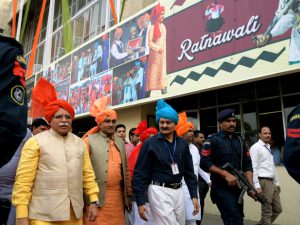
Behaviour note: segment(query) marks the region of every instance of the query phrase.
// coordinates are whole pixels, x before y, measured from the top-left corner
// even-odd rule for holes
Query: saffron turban
[[[164,14],[165,10],[165,7],[160,5],[160,2],[159,4],[155,6],[155,7],[151,12],[151,16],[152,24],[154,24],[153,40],[155,41],[159,39],[161,36],[161,32],[159,26],[160,21],[158,20],[160,15]]]
[[[184,134],[188,132],[190,128],[194,129],[194,125],[190,122],[187,119],[186,113],[184,112],[177,115],[179,116],[178,123],[175,129],[178,136],[182,137]]]
[[[32,99],[30,113],[31,117],[36,118],[41,117],[45,117],[45,118],[49,123],[52,119],[52,118],[57,111],[61,108],[65,109],[67,111],[71,114],[72,119],[74,119],[75,113],[75,112],[72,106],[66,101],[57,99],[57,94],[55,89],[53,85],[48,81],[43,78],[40,78],[37,84],[34,88],[32,92]]]
[[[73,108],[67,101],[63,100],[58,100],[58,99],[54,101],[48,103],[45,109],[45,118],[48,122],[49,124],[52,119],[55,113],[61,108],[65,109],[67,111],[71,114],[72,120],[73,120],[75,116],[75,112]]]
[[[158,125],[160,118],[168,119],[176,124],[177,124],[178,120],[178,115],[176,111],[168,104],[162,99],[161,99],[157,102],[156,113],[156,122]]]
[[[90,112],[93,117],[95,117],[95,120],[98,126],[100,126],[108,116],[114,118],[112,119],[117,119],[117,114],[114,110],[106,108],[109,102],[109,98],[107,96],[103,96],[95,101],[94,103],[90,108]]]

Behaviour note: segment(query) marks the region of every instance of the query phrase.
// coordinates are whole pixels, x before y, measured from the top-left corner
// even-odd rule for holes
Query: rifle
[[[249,183],[246,177],[243,172],[240,171],[233,167],[230,163],[227,163],[220,168],[226,170],[230,173],[234,175],[237,179],[238,185],[242,190],[242,191],[239,197],[238,202],[240,204],[242,204],[244,194],[248,191],[252,191],[255,195],[255,201],[259,201],[263,205],[267,203],[267,199],[260,193],[258,193],[256,189]]]

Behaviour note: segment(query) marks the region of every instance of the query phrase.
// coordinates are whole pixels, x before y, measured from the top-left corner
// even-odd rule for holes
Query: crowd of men
[[[219,132],[209,136],[206,141],[203,132],[195,129],[193,124],[189,122],[185,112],[178,113],[162,99],[157,102],[156,121],[158,129],[152,127],[148,128],[145,120],[129,131],[129,142],[126,138],[126,127],[122,124],[117,124],[117,113],[111,109],[104,108],[100,101],[96,101],[90,111],[95,118],[97,125],[80,138],[70,132],[75,113],[71,105],[63,100],[55,99],[47,104],[44,111],[44,119],[35,119],[32,125],[32,135],[29,130],[14,157],[8,164],[0,169],[1,183],[9,180],[5,195],[1,192],[1,224],[15,224],[19,225],[34,224],[112,224],[172,224],[202,224],[205,196],[211,186],[211,200],[217,205],[225,225],[243,224],[243,205],[238,202],[241,190],[234,175],[221,167],[228,162],[235,168],[244,172],[250,184],[266,197],[267,201],[262,207],[261,225],[272,224],[282,210],[279,194],[280,188],[270,148],[271,132],[268,127],[262,127],[259,131],[259,140],[248,151],[242,139],[235,133],[236,121],[234,110],[228,109],[222,111],[218,114]],[[5,219],[3,212],[3,203],[7,208]],[[255,199],[255,194],[249,190],[248,195]],[[8,179],[7,174],[12,175]]]
[[[237,124],[234,110],[226,109],[220,112],[217,117],[220,132],[210,135],[206,141],[201,131],[197,131],[184,112],[179,113],[162,99],[158,100],[156,110],[156,127],[147,127],[146,121],[142,121],[129,131],[129,141],[126,140],[126,127],[122,124],[117,124],[117,112],[107,107],[107,98],[98,98],[89,109],[97,125],[91,129],[81,138],[72,133],[72,122],[75,117],[75,111],[71,104],[64,100],[58,99],[54,86],[47,80],[40,78],[32,93],[31,116],[35,118],[30,130],[25,128],[26,116],[26,107],[24,82],[25,70],[23,64],[21,47],[13,40],[0,37],[3,51],[9,53],[11,48],[15,49],[13,60],[5,63],[8,67],[1,72],[7,82],[0,84],[1,90],[7,90],[14,95],[4,95],[0,96],[8,109],[1,124],[10,122],[11,126],[1,130],[1,145],[6,146],[8,150],[3,152],[5,157],[1,157],[0,176],[0,224],[11,225],[68,225],[94,224],[99,225],[151,224],[182,225],[202,224],[205,196],[210,186],[212,202],[216,204],[225,225],[243,225],[243,203],[240,197],[242,192],[238,178],[223,166],[229,164],[236,170],[242,171],[252,189],[248,189],[248,195],[256,200],[262,195],[265,199],[261,207],[261,225],[268,225],[273,223],[282,211],[280,196],[281,189],[273,160],[270,128],[266,126],[261,127],[258,134],[259,140],[248,150],[244,142],[235,132]],[[13,133],[17,127],[19,132]]]

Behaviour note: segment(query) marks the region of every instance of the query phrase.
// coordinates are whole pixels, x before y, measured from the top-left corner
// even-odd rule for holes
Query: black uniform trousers
[[[217,184],[212,181],[211,194],[211,196],[212,202],[216,204],[221,214],[221,215],[224,225],[243,225],[243,204],[238,204],[238,199],[241,192],[238,188],[234,187],[230,187],[225,184]]]

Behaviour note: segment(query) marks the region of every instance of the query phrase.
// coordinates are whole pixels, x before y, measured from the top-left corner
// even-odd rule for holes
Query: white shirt
[[[271,153],[270,146],[269,144],[265,144],[262,140],[258,140],[250,149],[250,153],[252,161],[253,171],[253,181],[255,188],[261,188],[259,182],[258,177],[265,177],[272,178],[275,180],[273,181],[276,186],[279,186],[279,181],[277,173],[274,165],[273,156]]]

